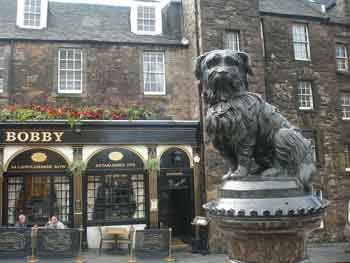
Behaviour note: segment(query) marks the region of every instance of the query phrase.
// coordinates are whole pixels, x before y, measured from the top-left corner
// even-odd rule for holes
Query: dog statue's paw
[[[238,180],[247,176],[248,174],[248,170],[243,166],[239,166],[233,173],[231,169],[229,169],[229,170],[222,178],[223,181],[232,180]]]

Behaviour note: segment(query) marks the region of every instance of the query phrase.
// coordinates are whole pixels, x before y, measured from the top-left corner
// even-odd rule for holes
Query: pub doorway
[[[159,210],[159,219],[160,227],[170,227],[172,228],[175,239],[188,243],[191,241],[192,231],[191,222],[193,218],[194,211],[193,190],[193,170],[190,165],[190,161],[186,153],[182,150],[178,148],[172,148],[165,151],[160,160],[160,173],[158,177],[158,188]]]
[[[59,154],[47,149],[29,149],[15,156],[10,162],[4,175],[4,201],[3,222],[10,226],[15,224],[19,214],[26,215],[28,225],[44,225],[48,220],[50,216],[55,215],[67,226],[71,226],[73,222],[73,211],[72,178],[67,170],[68,164],[64,158]]]

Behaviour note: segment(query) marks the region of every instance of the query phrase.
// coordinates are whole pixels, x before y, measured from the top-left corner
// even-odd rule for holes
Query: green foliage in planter
[[[159,168],[160,164],[158,159],[153,158],[151,159],[146,160],[145,164],[145,168],[150,171],[155,171],[159,170]]]
[[[86,168],[86,165],[84,161],[80,160],[77,160],[73,161],[69,167],[69,169],[73,174],[74,175],[78,175],[82,173]]]

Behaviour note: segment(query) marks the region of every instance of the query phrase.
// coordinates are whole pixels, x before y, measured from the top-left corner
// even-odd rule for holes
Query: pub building
[[[0,128],[2,173],[1,182],[1,225],[13,226],[20,213],[26,214],[29,226],[36,224],[43,225],[48,221],[49,216],[56,215],[67,227],[78,227],[82,224],[85,230],[88,248],[98,247],[100,234],[97,226],[133,226],[137,229],[165,227],[172,227],[175,237],[187,242],[193,237],[191,222],[201,208],[200,190],[203,186],[200,177],[199,140],[199,123],[195,121],[81,121],[71,128],[66,121],[28,121],[24,122],[2,122]]]

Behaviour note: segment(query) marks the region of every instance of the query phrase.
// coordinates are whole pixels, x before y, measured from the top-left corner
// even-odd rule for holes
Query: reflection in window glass
[[[145,219],[145,199],[144,174],[108,174],[110,175],[92,176],[88,176],[87,209],[87,215],[88,221],[103,222],[131,221],[137,219]]]

